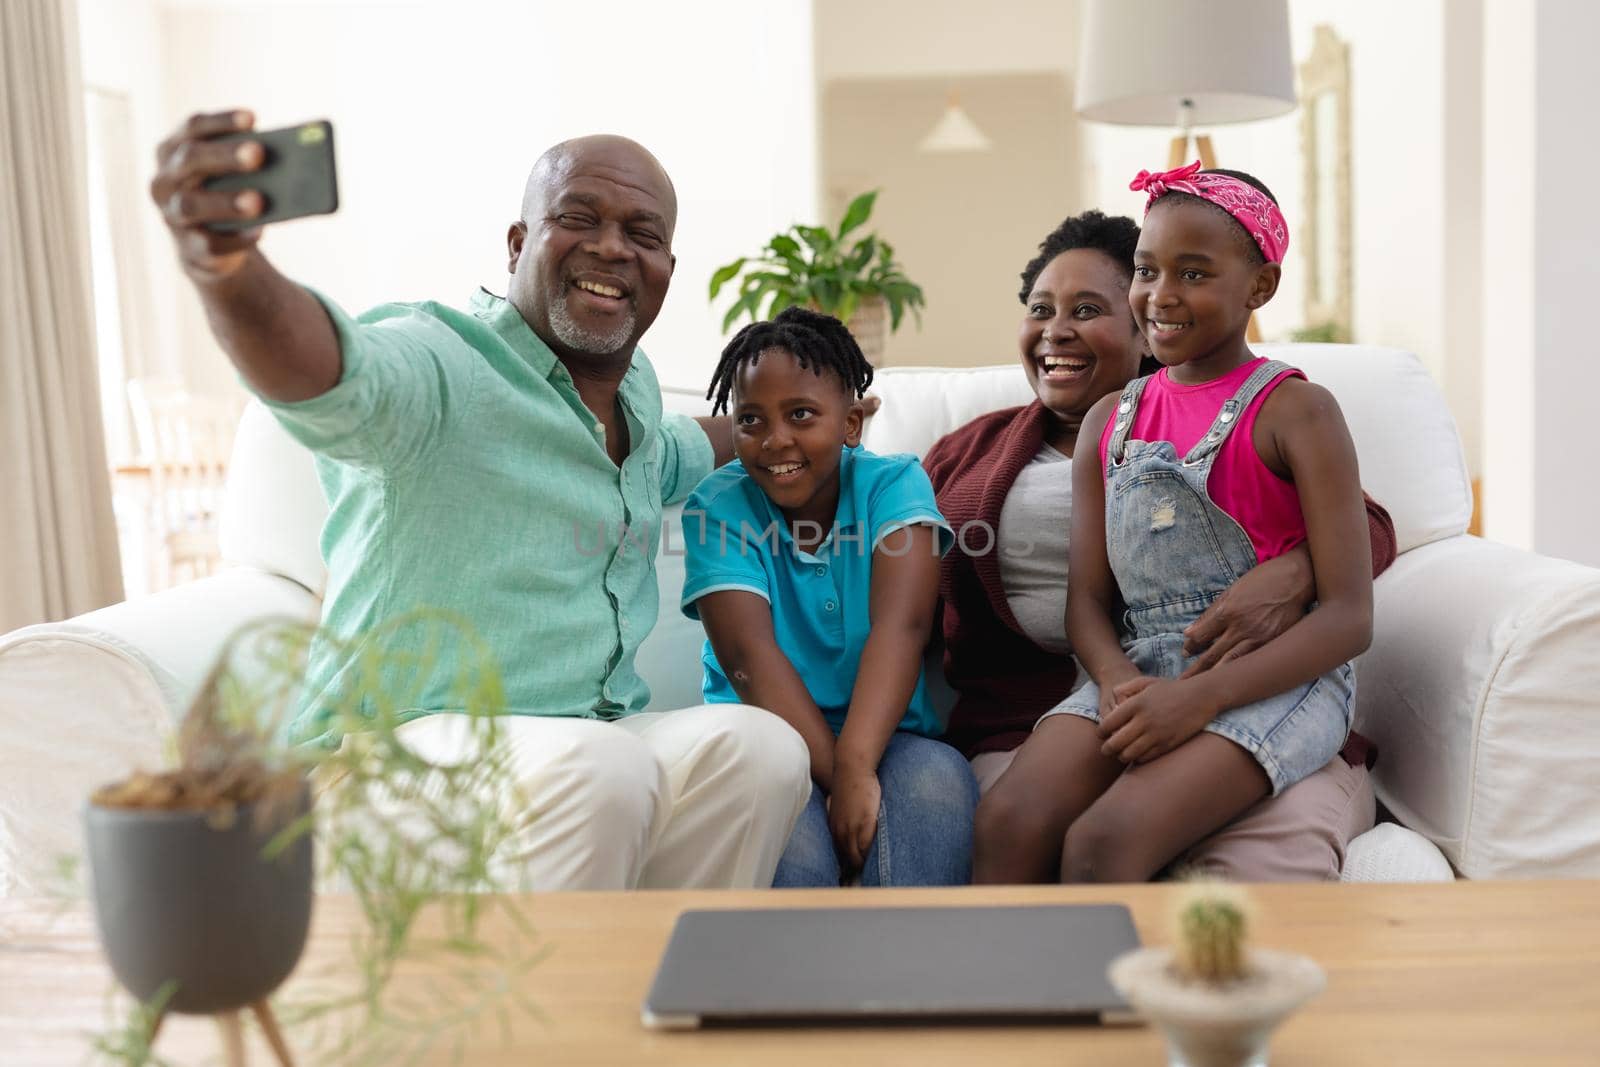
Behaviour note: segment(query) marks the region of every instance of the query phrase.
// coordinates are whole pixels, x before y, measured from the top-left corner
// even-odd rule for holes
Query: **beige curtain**
[[[0,512],[0,634],[26,624],[69,617],[122,599],[122,586],[99,403],[89,269],[83,153],[82,91],[71,0],[4,0],[0,5],[0,180],[0,479],[5,507]]]

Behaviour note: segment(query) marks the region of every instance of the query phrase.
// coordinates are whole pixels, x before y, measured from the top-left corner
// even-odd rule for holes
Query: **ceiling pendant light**
[[[919,143],[918,150],[924,152],[962,152],[987,151],[992,144],[961,106],[956,91],[952,89],[949,95],[947,106],[939,121]]]

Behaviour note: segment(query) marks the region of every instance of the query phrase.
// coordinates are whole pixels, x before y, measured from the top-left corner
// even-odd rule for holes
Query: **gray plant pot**
[[[252,808],[241,808],[231,826],[216,830],[204,812],[114,809],[89,805],[84,814],[96,916],[105,952],[120,983],[140,1001],[149,1001],[169,980],[178,983],[166,1009],[182,1013],[209,1014],[236,1010],[263,999],[288,977],[303,952],[312,909],[312,835],[305,833],[271,861],[261,855],[275,828],[257,829]],[[293,818],[309,808],[309,794],[303,794]]]

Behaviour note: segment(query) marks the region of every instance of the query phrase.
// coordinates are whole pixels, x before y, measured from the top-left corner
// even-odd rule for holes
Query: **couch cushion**
[[[968,368],[887,368],[877,373],[870,391],[882,399],[882,406],[869,422],[863,437],[864,447],[881,454],[907,452],[922,456],[942,436],[988,412],[1033,401],[1033,395],[1019,364]]]
[[[294,581],[320,597],[326,590],[326,569],[320,553],[320,533],[328,511],[310,452],[293,440],[259,401],[252,400],[246,407],[237,432],[229,468],[219,530],[220,552],[226,562],[246,565]]]
[[[1435,842],[1466,877],[1600,877],[1600,777],[1593,769],[1600,743],[1600,570],[1461,535],[1404,553],[1376,584],[1373,643],[1357,661],[1356,728],[1376,742],[1380,753],[1374,772],[1375,792],[1395,817]]]
[[[52,895],[77,888],[59,881],[61,863],[82,855],[81,812],[88,795],[135,768],[158,769],[172,721],[165,699],[169,680],[155,675],[138,649],[117,637],[70,624],[45,624],[0,636],[0,898]]]
[[[1466,532],[1473,511],[1470,481],[1456,426],[1441,391],[1417,357],[1398,349],[1364,345],[1285,344],[1256,346],[1259,353],[1303,368],[1310,380],[1328,388],[1338,400],[1356,444],[1363,486],[1390,511],[1396,527],[1398,552]]]

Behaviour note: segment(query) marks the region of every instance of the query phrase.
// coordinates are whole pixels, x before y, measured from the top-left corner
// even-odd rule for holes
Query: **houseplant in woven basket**
[[[316,1063],[387,1063],[458,1037],[515,1007],[511,977],[543,956],[531,927],[518,913],[491,945],[478,933],[480,920],[492,911],[517,912],[516,897],[487,895],[517,889],[514,872],[496,869],[493,859],[515,827],[502,813],[520,788],[498,725],[505,706],[497,669],[468,625],[442,613],[419,611],[393,620],[349,643],[291,622],[256,625],[232,637],[180,723],[174,766],[161,772],[136,772],[95,792],[84,812],[92,890],[102,945],[118,981],[139,1001],[125,1021],[93,1041],[101,1056],[126,1067],[157,1063],[156,1040],[167,1013],[217,1015],[229,1064],[242,1061],[241,1009],[252,1010],[280,1063],[289,1065],[291,1043],[304,1047]],[[275,1011],[266,999],[293,971],[306,943],[312,904],[313,848],[326,878],[351,895],[365,924],[341,950],[342,969],[298,981],[298,995]],[[465,759],[444,765],[419,758],[397,736],[433,663],[443,654],[462,665],[449,695],[469,734]],[[288,724],[302,704],[305,660],[315,642],[350,664],[348,685],[330,698],[328,725],[344,744],[292,744]],[[422,1009],[414,990],[390,989],[402,960],[443,956],[445,978]],[[444,929],[444,937],[418,935],[422,926]]]
[[[710,299],[715,301],[724,288],[732,284],[737,295],[723,318],[722,328],[726,333],[742,315],[753,321],[772,318],[789,306],[802,305],[844,320],[870,363],[880,365],[889,334],[899,329],[907,310],[920,322],[920,311],[925,303],[923,290],[906,276],[890,244],[874,233],[856,234],[872,213],[878,191],[870,191],[852,199],[836,229],[797,224],[771,238],[757,256],[741,257],[718,269],[709,280]]]
[[[1303,955],[1250,947],[1247,943],[1248,905],[1241,891],[1217,883],[1195,882],[1181,890],[1175,918],[1176,942],[1173,948],[1150,947],[1132,951],[1111,962],[1109,980],[1139,1013],[1163,1031],[1172,1067],[1265,1067],[1270,1034],[1298,1007],[1325,988],[1326,977],[1320,966]]]

